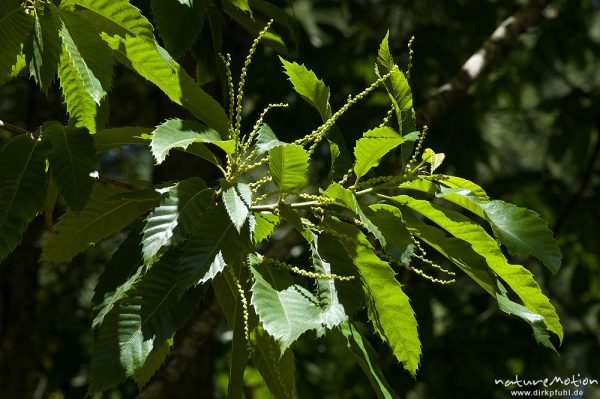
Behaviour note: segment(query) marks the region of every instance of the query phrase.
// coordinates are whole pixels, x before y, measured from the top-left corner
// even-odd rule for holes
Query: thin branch
[[[137,190],[143,188],[132,183],[120,181],[105,175],[95,172],[94,176],[100,183],[114,186],[124,188],[131,191]],[[0,120],[0,131],[5,131],[12,135],[19,135],[28,134],[38,138],[36,134],[27,130]]]
[[[485,42],[482,47],[473,54],[463,65],[459,73],[448,82],[439,88],[436,96],[423,107],[417,110],[418,126],[426,124],[432,125],[451,107],[462,99],[466,94],[469,87],[474,84],[490,66],[496,64],[506,47],[516,40],[519,35],[536,22],[541,15],[549,0],[531,0],[526,6],[502,22]]]
[[[121,181],[102,174],[97,173],[94,177],[96,177],[100,183],[114,186],[124,188],[128,190],[133,191],[143,189],[143,187],[138,186],[132,183],[126,182]]]
[[[312,206],[317,205],[322,206],[328,204],[323,202],[314,200],[312,201],[300,202],[287,204],[292,208],[303,208]],[[279,203],[275,203],[273,204],[261,205],[257,205],[250,207],[250,211],[251,210],[255,212],[264,211],[273,211],[279,207]]]
[[[14,125],[5,122],[1,120],[0,121],[0,130],[3,131],[7,132],[12,135],[31,134],[33,133]]]

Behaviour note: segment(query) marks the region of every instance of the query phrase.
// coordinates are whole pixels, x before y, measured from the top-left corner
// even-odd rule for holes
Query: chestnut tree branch
[[[460,101],[466,94],[468,90],[482,75],[491,65],[495,65],[502,55],[504,49],[516,40],[520,34],[524,32],[539,19],[549,0],[531,0],[528,4],[502,22],[476,52],[465,62],[457,75],[439,88],[435,97],[417,111],[418,126],[434,125],[441,116],[451,107]]]

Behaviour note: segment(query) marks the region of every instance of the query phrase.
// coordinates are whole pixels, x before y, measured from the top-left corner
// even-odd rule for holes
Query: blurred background
[[[390,383],[403,398],[511,398],[509,390],[494,384],[494,379],[531,379],[578,376],[600,379],[600,5],[600,0],[551,0],[515,40],[510,41],[466,91],[441,110],[424,118],[430,129],[425,145],[447,155],[441,172],[465,177],[481,184],[491,197],[505,200],[539,212],[555,232],[563,254],[563,268],[554,276],[533,259],[516,259],[530,269],[557,309],[566,334],[557,354],[537,345],[526,323],[501,313],[490,297],[464,276],[451,286],[436,285],[413,275],[399,275],[416,312],[424,355],[416,381],[406,373],[375,335],[371,337]],[[437,97],[439,88],[457,75],[464,63],[506,18],[532,5],[525,1],[290,0],[269,2],[286,11],[288,23],[274,25],[286,45],[261,46],[249,71],[245,121],[251,126],[266,104],[287,101],[292,107],[270,113],[266,120],[283,141],[298,137],[318,126],[318,114],[293,94],[277,56],[294,59],[312,69],[332,90],[330,102],[335,110],[376,79],[373,68],[379,44],[389,28],[390,46],[400,65],[407,65],[409,37],[415,36],[411,83],[417,115]],[[123,236],[109,239],[67,264],[37,263],[45,227],[41,217],[32,224],[21,247],[0,266],[0,398],[81,398],[85,396],[91,347],[91,299],[96,280]],[[368,380],[348,356],[342,341],[308,336],[293,346],[297,357],[300,398],[373,398]],[[121,66],[115,73],[108,126],[155,126],[167,118],[188,116],[157,89]],[[226,391],[230,335],[223,320],[175,384],[169,385],[165,398],[223,398]],[[31,130],[48,120],[67,121],[57,83],[44,96],[26,74],[0,87],[0,119]],[[101,170],[111,176],[163,181],[193,174],[211,180],[218,176],[210,165],[177,156],[154,169],[151,155],[143,148],[125,147],[102,156]],[[217,6],[208,6],[222,25],[222,51],[231,53],[236,77],[258,27],[264,25],[264,1],[250,1],[256,20],[250,21]],[[347,113],[339,123],[350,148],[362,132],[379,123],[387,111],[386,95],[380,91]],[[203,43],[211,32],[206,21],[195,46],[179,62],[204,83],[208,92],[222,99],[221,86],[215,78],[219,72]],[[246,374],[247,398],[270,398],[256,371],[249,367]],[[134,384],[128,382],[95,398],[132,398],[139,394]],[[306,255],[301,247],[286,254],[290,263],[302,262]],[[584,398],[600,398],[600,385],[584,388]],[[146,1],[132,1],[152,20],[152,13]],[[316,166],[313,179],[316,184],[326,171]],[[384,173],[394,172],[394,161],[381,166]]]

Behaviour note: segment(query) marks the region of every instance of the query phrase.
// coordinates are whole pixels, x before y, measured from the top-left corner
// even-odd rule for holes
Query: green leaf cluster
[[[244,368],[251,359],[275,398],[296,398],[294,342],[314,335],[333,334],[341,336],[379,398],[396,398],[380,369],[368,337],[358,329],[364,307],[371,328],[410,375],[416,378],[422,354],[418,320],[401,277],[410,272],[435,284],[450,285],[458,278],[471,279],[493,297],[501,311],[519,317],[531,326],[535,340],[554,350],[554,335],[562,342],[563,332],[557,313],[529,270],[507,255],[534,256],[554,273],[560,268],[561,253],[546,223],[535,212],[498,200],[490,200],[484,190],[473,182],[454,176],[432,173],[441,167],[444,156],[430,149],[413,151],[422,148],[425,132],[416,132],[412,95],[407,78],[394,62],[386,35],[380,46],[375,67],[379,79],[334,112],[329,87],[304,65],[282,60],[283,68],[297,94],[317,110],[322,125],[291,143],[279,140],[276,133],[264,122],[269,106],[250,130],[242,123],[244,87],[248,67],[261,39],[285,52],[285,42],[267,24],[253,43],[236,88],[227,62],[218,65],[225,71],[228,111],[198,85],[209,75],[208,71],[190,76],[175,59],[196,49],[205,18],[213,29],[220,29],[206,3],[199,1],[150,1],[163,48],[154,35],[152,24],[128,0],[64,0],[58,5],[36,1],[26,7],[12,0],[0,5],[0,80],[9,79],[26,64],[42,91],[58,76],[70,119],[67,126],[50,120],[35,131],[12,136],[0,151],[0,260],[17,246],[29,223],[43,210],[49,223],[41,261],[65,262],[117,232],[129,232],[99,280],[93,300],[95,340],[90,373],[90,393],[106,390],[131,377],[142,389],[168,356],[175,334],[198,306],[209,283],[233,332],[229,397],[242,397]],[[128,144],[147,146],[158,166],[175,150],[202,158],[216,166],[222,175],[213,183],[194,177],[158,184],[119,181],[98,172],[97,154]],[[158,87],[167,97],[190,112],[188,119],[170,118],[155,127],[103,127],[115,62],[121,64]],[[366,127],[350,152],[336,123],[343,114],[380,86],[387,92],[394,118],[388,118],[376,127]],[[267,256],[273,236],[294,229],[311,255],[301,268]],[[278,15],[275,22],[282,23],[281,11],[258,2],[223,1],[223,10],[251,32],[258,27],[256,15]],[[332,160],[327,178],[315,182],[311,167],[317,159],[315,149],[326,139]],[[376,166],[396,152],[402,168],[395,175],[380,175]],[[54,225],[54,208],[65,209]],[[221,46],[213,40],[215,54]]]

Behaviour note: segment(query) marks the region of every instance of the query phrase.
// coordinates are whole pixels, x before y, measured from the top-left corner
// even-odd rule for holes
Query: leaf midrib
[[[127,342],[119,348],[119,354],[121,355],[125,352],[122,348],[128,348],[136,337],[141,333],[142,333],[143,329],[152,318],[153,316],[163,304],[171,293],[177,287],[179,280],[176,278],[174,282],[160,301],[149,314],[145,321],[141,322],[140,326]],[[224,239],[224,237],[228,234],[230,229],[233,226],[230,224],[224,231],[220,238],[215,242],[213,249],[209,252],[210,256],[205,259],[207,259],[202,265],[206,264],[208,261],[208,259],[212,259],[211,262],[213,261],[217,254],[215,248],[218,249],[219,245]],[[118,359],[114,357],[109,365],[114,364],[118,360],[120,360],[121,356],[120,355]],[[140,309],[140,319],[141,317],[141,307]],[[216,255],[212,256],[213,252]]]
[[[71,169],[71,173],[73,178],[73,182],[75,194],[76,198],[78,195],[78,187],[74,160],[72,156],[71,149],[68,141],[67,134],[66,130],[64,126],[61,126],[62,134],[61,138],[64,138],[64,142],[68,155],[68,161],[70,165]]]
[[[28,157],[24,167],[20,175],[17,180],[17,184],[14,191],[13,195],[10,201],[5,213],[0,221],[0,226],[3,226],[7,216],[11,214],[11,210],[13,206],[14,201],[21,186],[23,181],[23,177],[30,165],[30,162],[36,149],[39,142],[35,142]]]
[[[67,33],[69,45],[66,44],[63,36],[63,45],[66,51],[69,55],[69,59],[77,71],[80,72],[80,68],[76,65],[81,64],[84,66],[83,71],[87,77],[88,82],[90,83],[94,91],[98,93],[97,95],[92,95],[85,87],[85,82],[83,82],[84,88],[97,104],[102,97],[104,90],[99,80],[93,73],[87,64],[78,47],[72,34],[66,19],[59,16],[60,20]],[[63,30],[59,28],[59,35],[62,37]],[[76,63],[74,58],[78,58],[81,62]],[[70,49],[71,44],[73,48]],[[98,100],[96,97],[99,95]],[[82,79],[83,81],[83,74]]]

